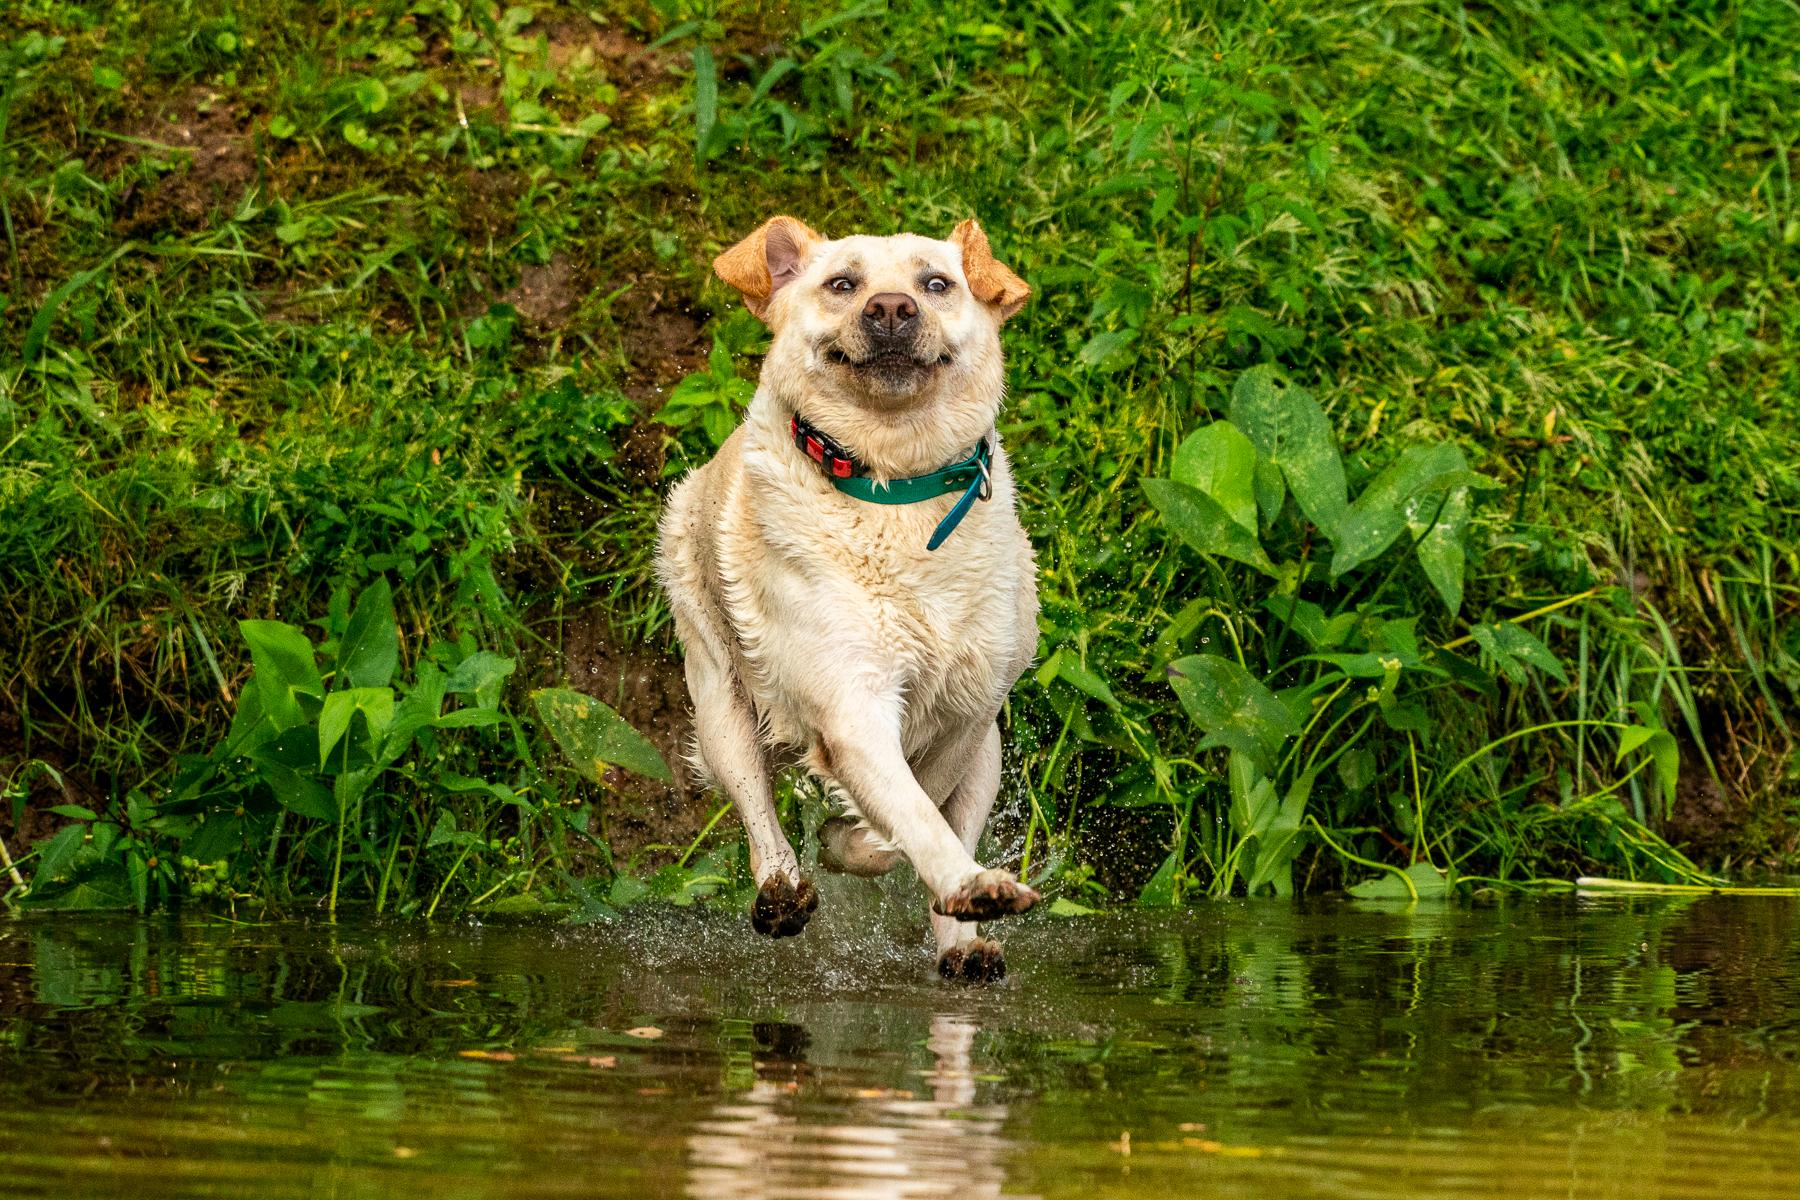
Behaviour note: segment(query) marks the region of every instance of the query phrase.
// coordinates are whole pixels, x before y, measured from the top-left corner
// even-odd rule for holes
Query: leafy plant
[[[545,805],[529,737],[502,701],[515,660],[465,646],[430,646],[408,679],[399,678],[401,647],[390,585],[380,576],[347,607],[341,590],[320,643],[292,624],[255,619],[239,623],[254,665],[227,734],[209,755],[188,763],[159,803],[133,791],[123,826],[73,804],[54,811],[76,820],[40,847],[28,905],[100,908],[244,886],[251,871],[272,869],[284,849],[327,874],[326,911],[335,915],[347,866],[379,913],[386,907],[404,844],[444,865],[426,914],[432,913],[471,854],[517,861],[529,848],[499,835],[494,826],[509,811],[521,833],[537,822],[553,858],[569,822],[562,809]],[[597,779],[602,758],[667,781],[669,771],[654,748],[599,701],[553,688],[537,694],[538,709],[563,745],[580,749],[580,769]],[[462,772],[456,738],[500,737],[517,764],[509,782]],[[184,880],[155,847],[177,847],[179,865],[208,878]]]
[[[759,335],[741,322],[722,326],[715,332],[706,370],[688,374],[674,387],[658,415],[659,422],[674,429],[700,428],[714,448],[721,445],[736,427],[755,392],[756,383],[737,374],[734,355],[743,351]]]
[[[1485,746],[1436,777],[1419,766],[1419,745],[1431,742],[1439,726],[1424,702],[1430,692],[1449,686],[1493,697],[1495,670],[1521,685],[1534,670],[1564,679],[1556,657],[1518,622],[1475,625],[1469,636],[1485,653],[1480,664],[1419,638],[1426,597],[1396,584],[1410,558],[1452,618],[1462,606],[1472,494],[1494,487],[1446,442],[1407,446],[1351,499],[1329,420],[1309,393],[1260,366],[1238,376],[1227,416],[1188,435],[1173,456],[1171,478],[1145,480],[1144,490],[1170,529],[1194,551],[1249,566],[1256,573],[1230,588],[1244,612],[1225,612],[1212,600],[1197,621],[1177,619],[1174,641],[1210,624],[1224,632],[1230,650],[1189,655],[1168,663],[1167,677],[1185,712],[1205,735],[1195,750],[1225,749],[1229,835],[1210,857],[1212,893],[1225,893],[1240,879],[1248,892],[1291,893],[1293,860],[1313,834],[1351,864],[1376,865],[1336,844],[1313,809],[1312,797],[1326,771],[1338,767],[1338,788],[1350,798],[1369,792],[1375,766],[1364,739],[1404,742],[1407,764],[1383,814],[1405,834],[1413,867],[1456,863],[1427,833],[1446,785],[1486,752]],[[1589,724],[1616,731],[1621,760],[1638,752],[1671,797],[1678,765],[1674,740],[1646,708],[1642,724],[1595,720]],[[1184,807],[1165,875],[1152,879],[1151,899],[1174,898],[1186,873],[1191,807]],[[1416,896],[1415,873],[1391,872]],[[1326,820],[1341,825],[1349,816],[1343,803]]]

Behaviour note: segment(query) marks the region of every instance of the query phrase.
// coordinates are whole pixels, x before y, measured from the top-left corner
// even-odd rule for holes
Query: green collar
[[[832,484],[841,492],[866,502],[887,505],[913,504],[960,491],[962,495],[931,534],[926,549],[934,552],[954,531],[978,500],[988,500],[992,494],[991,472],[993,452],[992,439],[984,436],[969,457],[926,474],[879,482],[869,478],[863,464],[831,438],[796,414],[790,424],[796,446],[821,466]]]

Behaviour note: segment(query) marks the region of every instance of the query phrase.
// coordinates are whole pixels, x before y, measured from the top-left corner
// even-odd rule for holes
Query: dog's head
[[[826,239],[792,217],[776,216],[714,260],[718,276],[742,294],[746,304],[776,335],[764,376],[777,364],[784,375],[797,372],[818,389],[854,397],[878,411],[910,408],[942,395],[999,388],[1000,377],[999,326],[1021,308],[1030,294],[1025,282],[992,256],[986,236],[974,220],[962,221],[945,241],[909,234]]]

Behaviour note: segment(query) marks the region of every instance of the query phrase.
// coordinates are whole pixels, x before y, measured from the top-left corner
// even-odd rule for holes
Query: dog
[[[799,934],[819,903],[780,825],[772,796],[772,767],[798,760],[846,810],[820,828],[820,861],[825,868],[869,877],[887,872],[903,854],[929,891],[940,973],[949,979],[997,980],[1006,970],[1001,946],[979,934],[979,923],[1030,909],[1040,895],[1008,871],[983,868],[972,856],[997,795],[1002,770],[998,711],[1035,654],[1037,601],[1033,549],[1016,515],[1014,483],[995,423],[1006,391],[999,331],[1030,297],[1026,283],[995,258],[979,224],[966,219],[944,241],[911,234],[827,239],[793,217],[776,216],[713,261],[714,271],[772,331],[772,343],[744,419],[715,456],[672,489],[659,525],[658,574],[670,602],[694,709],[696,768],[732,800],[745,828],[757,891],[752,928],[773,938]]]

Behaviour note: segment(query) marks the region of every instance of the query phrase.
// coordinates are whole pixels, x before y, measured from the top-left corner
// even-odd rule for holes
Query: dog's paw
[[[1003,978],[1006,970],[1002,947],[992,939],[978,938],[972,942],[946,950],[938,959],[938,972],[943,978],[953,981],[976,983],[997,982]]]
[[[1020,882],[1009,871],[989,869],[978,873],[953,892],[938,899],[933,906],[933,912],[965,921],[987,921],[1027,911],[1042,898],[1036,890]]]
[[[812,883],[803,877],[796,886],[782,873],[778,872],[762,883],[751,910],[752,926],[757,933],[775,938],[797,935],[802,931],[818,905],[818,895]]]

